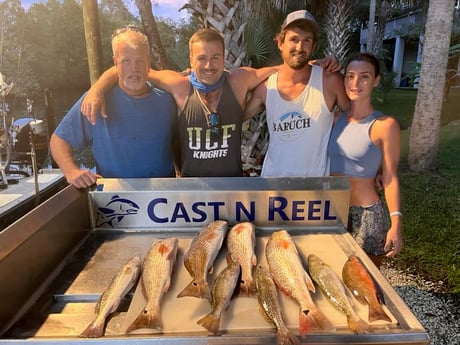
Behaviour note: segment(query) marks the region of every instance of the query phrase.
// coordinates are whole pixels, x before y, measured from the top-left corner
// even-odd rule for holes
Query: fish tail
[[[307,309],[300,309],[299,318],[299,331],[302,337],[305,337],[310,331],[313,326],[312,321],[315,321],[309,315],[311,310]]]
[[[328,332],[333,332],[335,331],[335,327],[319,308],[312,308],[308,316],[311,320],[310,323],[312,326],[312,328],[323,331]]]
[[[241,281],[240,286],[240,295],[247,296],[254,296],[256,292],[256,289],[254,280],[244,280],[246,281]]]
[[[221,334],[220,327],[220,316],[218,316],[212,312],[197,321],[197,325],[198,324],[206,329],[215,335],[219,335]]]
[[[381,306],[382,305],[378,305],[376,306],[372,306],[374,307],[369,306],[369,314],[368,318],[369,322],[380,320],[391,322],[392,321],[390,317],[389,317]]]
[[[105,322],[101,322],[97,319],[96,319],[90,323],[85,330],[82,331],[79,335],[79,337],[92,338],[96,338],[101,337],[105,334],[104,333]]]
[[[151,313],[144,309],[126,330],[125,334],[128,334],[135,330],[143,328],[162,330],[162,323],[159,312]]]
[[[283,327],[278,330],[277,337],[277,345],[299,345],[300,341],[299,340],[295,335],[291,333],[287,327]]]
[[[187,296],[201,298],[205,298],[209,300],[211,298],[208,284],[205,280],[199,281],[194,280],[188,284],[177,296],[177,298],[185,297]]]
[[[371,329],[370,325],[364,321],[362,319],[358,318],[347,317],[348,327],[353,333],[357,334],[368,333]]]

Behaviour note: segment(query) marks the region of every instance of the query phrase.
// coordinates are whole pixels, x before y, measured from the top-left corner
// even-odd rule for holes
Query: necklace
[[[221,135],[220,120],[219,115],[217,111],[217,107],[220,100],[221,93],[221,89],[219,89],[216,99],[214,111],[210,111],[209,106],[209,101],[206,96],[209,96],[209,94],[202,96],[198,90],[194,88],[194,92],[196,93],[201,105],[204,112],[207,123],[210,133],[210,139],[215,140],[219,139]]]
[[[217,108],[220,101],[221,95],[222,93],[222,89],[219,89],[216,94],[217,95],[215,98],[215,102],[209,102],[209,101],[208,97],[212,94],[211,93],[207,93],[203,94],[195,88],[194,87],[194,91],[198,98],[205,114],[217,113]],[[213,106],[210,105],[215,105]]]

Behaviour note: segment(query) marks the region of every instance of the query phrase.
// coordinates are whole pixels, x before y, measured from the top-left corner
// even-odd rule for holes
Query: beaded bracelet
[[[390,217],[395,216],[397,216],[402,217],[402,213],[399,211],[394,211],[390,213]]]

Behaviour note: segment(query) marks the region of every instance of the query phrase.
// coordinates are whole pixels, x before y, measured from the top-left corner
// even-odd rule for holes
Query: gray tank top
[[[344,111],[338,118],[332,129],[331,135],[328,146],[328,152],[330,160],[330,172],[337,174],[356,177],[371,178],[375,177],[378,170],[381,164],[382,156],[381,149],[372,142],[369,135],[370,129],[377,117],[383,114],[379,112],[374,112],[359,122],[350,123],[347,119],[347,115]]]

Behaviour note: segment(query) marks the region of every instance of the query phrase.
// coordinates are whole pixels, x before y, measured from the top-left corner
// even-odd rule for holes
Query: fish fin
[[[299,330],[302,337],[306,336],[311,330],[319,330],[327,332],[331,332],[335,331],[335,327],[333,325],[325,315],[321,312],[319,308],[314,307],[310,309],[300,309],[299,320]]]
[[[380,320],[391,322],[392,322],[391,318],[388,316],[380,304],[376,306],[372,305],[374,306],[369,305],[369,312],[368,321],[371,322],[375,321]]]
[[[325,315],[319,308],[312,308],[308,316],[311,318],[310,324],[311,324],[313,329],[318,330],[320,330],[326,332],[333,332],[336,330],[335,327]]]
[[[316,289],[312,280],[309,274],[305,271],[304,274],[305,278],[305,282],[307,286],[308,289],[314,293],[316,292]]]
[[[367,333],[371,331],[371,326],[366,322],[359,318],[355,318],[357,319],[350,317],[347,318],[348,327],[353,333],[358,334]]]
[[[209,300],[210,300],[211,297],[208,284],[205,280],[200,281],[192,280],[177,296],[177,298],[185,297],[187,296],[201,298],[205,298]]]
[[[162,330],[163,327],[159,312],[150,313],[144,308],[137,317],[128,327],[124,333],[128,334],[135,330],[143,328]]]
[[[239,296],[248,296],[246,297],[254,296],[256,293],[256,289],[254,280],[241,280],[239,286]]]
[[[371,276],[371,278],[374,284],[376,291],[376,295],[378,300],[380,304],[385,304],[385,300],[383,291],[382,289],[373,276]]]
[[[203,327],[215,335],[221,335],[220,326],[220,316],[215,315],[213,312],[211,312],[199,320],[198,319],[197,324]]]
[[[99,313],[101,306],[102,294],[101,296],[97,302],[95,306],[95,314],[99,314]]]
[[[95,338],[102,337],[104,334],[105,322],[101,322],[97,319],[96,319],[90,323],[85,330],[82,331],[79,335],[79,337],[91,338]]]
[[[310,312],[310,310],[306,309],[300,309],[299,318],[299,331],[301,336],[304,337],[309,333],[312,327],[311,323],[312,319],[308,316]]]
[[[283,327],[278,330],[277,335],[278,341],[277,339],[277,344],[282,345],[299,345],[300,343],[299,339],[293,334],[291,333],[287,327]]]

